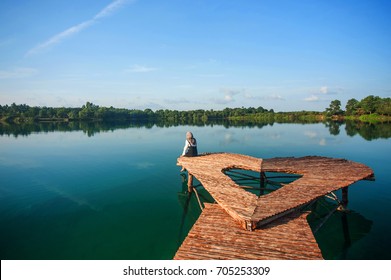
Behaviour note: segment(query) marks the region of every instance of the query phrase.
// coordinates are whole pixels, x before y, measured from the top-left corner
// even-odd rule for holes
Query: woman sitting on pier
[[[193,136],[192,132],[187,132],[186,134],[186,138],[184,148],[181,156],[191,157],[196,156],[198,155],[197,146],[197,142],[195,138]],[[181,172],[182,172],[186,169],[182,168]]]
[[[189,157],[198,155],[197,146],[197,142],[195,138],[193,136],[192,132],[187,132],[186,134],[186,138],[185,145],[183,151],[182,156],[187,156]]]

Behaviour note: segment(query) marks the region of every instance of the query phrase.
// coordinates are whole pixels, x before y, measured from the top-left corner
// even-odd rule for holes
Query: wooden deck
[[[238,154],[222,153],[217,153],[191,157],[178,157],[178,165],[185,167],[189,173],[195,176],[223,209],[244,228],[251,229],[259,227],[287,214],[318,198],[331,192],[348,186],[357,181],[373,176],[373,170],[363,164],[341,159],[319,157],[285,158],[261,159]],[[269,194],[260,197],[241,188],[230,178],[222,172],[230,169],[241,169],[259,172],[278,172],[300,174],[302,177]]]
[[[238,169],[251,170],[261,172],[261,168],[262,160],[257,158],[237,154],[219,153],[211,154],[194,157],[180,157],[177,164],[183,166],[188,170],[188,172],[197,178],[219,205],[245,228],[250,222],[255,209],[258,196],[242,189],[230,178],[223,173],[224,170],[234,168]]]
[[[188,170],[189,174],[196,177],[215,200],[218,204],[208,204],[176,253],[174,259],[322,259],[322,255],[306,219],[307,213],[300,213],[299,209],[314,200],[336,190],[347,187],[357,181],[373,177],[373,171],[365,165],[347,160],[322,157],[283,158],[261,159],[238,154],[222,153],[217,153],[191,157],[178,157],[178,165],[182,166]],[[298,179],[285,185],[271,193],[259,196],[244,190],[223,172],[232,169],[238,169],[251,170],[263,174],[267,172],[291,173],[302,175]]]
[[[217,204],[205,204],[205,208],[197,221],[192,228],[187,237],[178,250],[174,258],[177,260],[194,260],[217,259],[223,260],[238,259],[244,260],[267,259],[298,259],[302,260],[311,259],[322,259],[322,255],[306,219],[307,213],[292,213],[280,219],[269,224],[265,227],[251,232],[244,230]]]

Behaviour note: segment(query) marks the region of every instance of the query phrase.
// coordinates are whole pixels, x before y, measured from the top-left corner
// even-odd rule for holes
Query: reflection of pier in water
[[[307,208],[312,212],[308,217],[308,221],[318,242],[320,248],[325,259],[350,259],[347,255],[350,247],[369,233],[372,227],[372,221],[367,219],[363,216],[355,211],[345,209],[341,209],[341,204],[326,197],[324,197],[317,200]]]
[[[187,233],[192,226],[197,220],[201,213],[205,203],[213,203],[214,201],[213,199],[205,189],[201,188],[197,191],[193,191],[189,192],[187,182],[188,184],[187,177],[183,172],[182,175],[182,190],[178,194],[178,203],[182,206],[183,210],[180,226],[178,234],[178,246],[180,245],[186,236]],[[192,187],[195,189],[201,186],[200,184]]]
[[[178,159],[178,164],[186,168],[189,173],[189,191],[193,191],[192,184],[193,176],[197,178],[219,205],[207,205],[175,256],[175,259],[308,259],[320,259],[322,255],[306,218],[308,214],[299,213],[304,209],[309,209],[308,205],[313,205],[318,198],[328,195],[333,199],[338,200],[333,192],[342,188],[343,202],[338,202],[338,206],[347,206],[347,187],[358,180],[371,178],[374,172],[365,165],[345,160],[320,157],[287,158],[261,159],[235,154],[219,153],[221,154],[210,154],[192,158],[182,157]],[[282,181],[272,172],[299,174],[287,176],[297,180],[291,182]],[[258,186],[238,185],[238,181],[255,178],[258,182]],[[256,171],[256,176],[239,172],[235,169]],[[280,186],[277,190],[272,192],[267,188],[271,185]],[[234,180],[223,174],[228,172]],[[254,189],[262,195],[256,195]]]

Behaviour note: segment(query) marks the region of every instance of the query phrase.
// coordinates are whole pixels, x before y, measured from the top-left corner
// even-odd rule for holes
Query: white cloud
[[[223,93],[223,98],[211,99],[214,102],[218,104],[225,104],[230,103],[235,101],[235,100],[234,96],[244,93],[244,90],[242,89],[235,89],[223,88],[219,90],[221,91],[219,92]]]
[[[315,95],[311,95],[310,97],[304,98],[305,101],[312,102],[319,101],[319,97]]]
[[[328,87],[326,86],[322,86],[319,91],[321,94],[327,94],[328,92]]]
[[[327,95],[333,95],[341,93],[343,90],[343,88],[339,87],[333,87],[331,88],[327,86],[323,86],[313,92],[314,94]]]
[[[45,50],[49,48],[54,45],[59,43],[66,38],[69,37],[74,34],[79,33],[79,32],[93,24],[95,22],[92,20],[88,20],[77,25],[73,26],[62,32],[52,37],[43,43],[40,44],[35,47],[27,52],[27,56],[36,54]]]
[[[128,0],[118,0],[114,1],[103,9],[97,14],[95,15],[93,19],[96,20],[98,20],[102,18],[107,17],[114,13],[117,10],[121,8],[128,2],[131,2]]]
[[[125,72],[141,73],[145,73],[155,71],[157,70],[157,68],[144,66],[142,65],[137,65],[137,64],[127,69],[125,69]]]
[[[220,91],[224,93],[224,100],[231,101],[235,100],[234,99],[233,97],[244,92],[243,88],[242,90],[234,89],[229,89],[225,88],[220,90]]]
[[[339,94],[344,91],[342,87],[336,87],[322,86],[319,88],[310,90],[309,93],[312,94],[308,97],[303,99],[305,100],[303,101],[312,102],[323,101],[327,101],[326,96]]]
[[[285,98],[278,94],[260,95],[254,95],[250,93],[245,89],[225,88],[220,89],[220,91],[223,95],[223,98],[212,99],[212,101],[218,104],[224,104],[231,103],[236,101],[236,97],[239,96],[248,100],[253,101],[253,100],[262,101],[278,100],[280,101],[285,100]]]
[[[233,101],[234,101],[233,95],[227,94],[226,95],[225,93],[224,98],[223,100],[227,103]]]
[[[114,13],[115,11],[124,6],[124,5],[131,0],[116,0],[104,8],[99,12],[91,19],[85,21],[81,23],[75,25],[55,35],[44,42],[31,49],[27,52],[27,56],[36,54],[45,50],[61,42],[66,38],[78,33],[92,25],[100,19],[107,17]]]
[[[286,99],[281,96],[282,95],[274,94],[273,94],[268,96],[267,95],[266,99],[275,100],[284,100]]]
[[[0,79],[11,79],[24,78],[36,75],[37,73],[38,75],[38,70],[33,68],[16,68],[12,70],[4,71],[0,70]]]

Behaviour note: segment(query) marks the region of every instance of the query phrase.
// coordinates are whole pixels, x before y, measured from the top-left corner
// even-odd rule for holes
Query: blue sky
[[[226,107],[262,107],[279,111],[313,110],[322,111],[335,99],[341,100],[343,107],[348,99],[355,98],[359,100],[371,94],[388,98],[391,94],[391,1],[371,0],[326,0],[322,1],[254,0],[83,0],[79,1],[21,0],[16,1],[2,0],[0,4],[0,104],[23,103],[40,106],[81,106],[88,101],[98,105],[133,109],[222,109]]]

